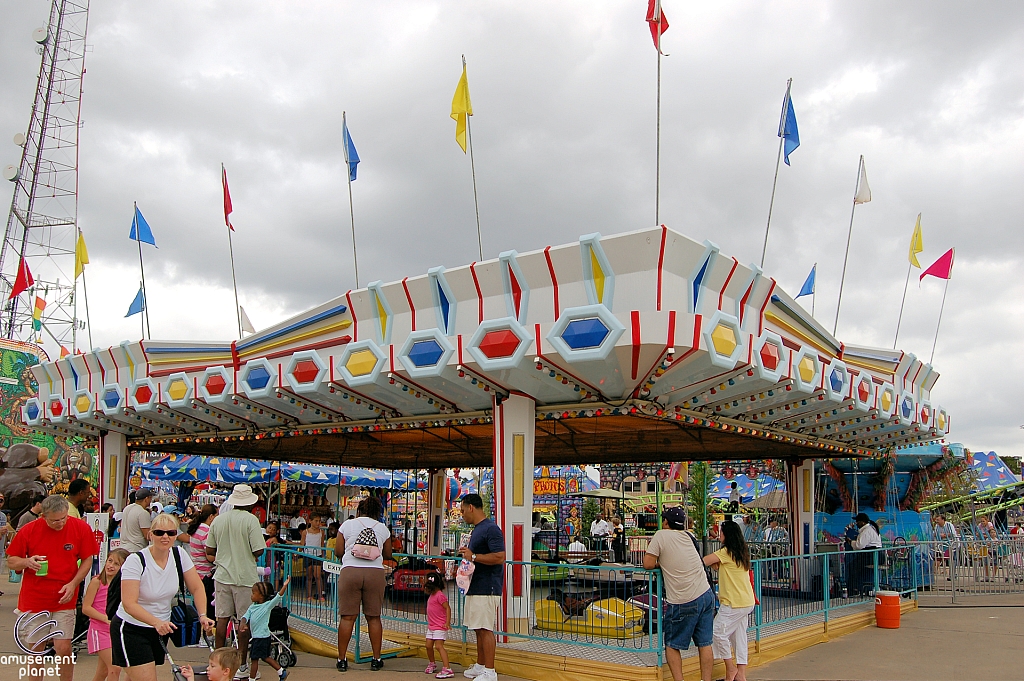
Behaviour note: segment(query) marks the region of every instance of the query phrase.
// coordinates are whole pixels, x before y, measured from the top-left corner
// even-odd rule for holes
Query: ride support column
[[[534,399],[521,394],[512,394],[501,401],[494,399],[494,490],[496,521],[504,534],[506,549],[506,578],[499,623],[503,631],[511,633],[529,633],[531,598],[530,564],[531,559],[535,427],[536,412]]]
[[[426,549],[425,553],[430,556],[440,556],[443,549],[442,540],[448,506],[448,486],[447,473],[445,469],[435,470],[431,469],[429,473],[428,484],[428,503]]]
[[[119,512],[125,506],[128,487],[129,467],[129,454],[126,442],[126,435],[117,432],[109,431],[99,439],[99,477],[97,488],[101,506],[105,503],[111,503]]]

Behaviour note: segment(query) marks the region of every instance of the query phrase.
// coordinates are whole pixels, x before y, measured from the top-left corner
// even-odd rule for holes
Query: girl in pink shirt
[[[436,646],[442,661],[442,666],[434,678],[443,679],[453,678],[454,674],[450,667],[448,656],[444,644],[447,633],[450,627],[451,609],[445,593],[446,584],[443,576],[438,572],[432,572],[426,576],[423,589],[428,596],[426,607],[428,630],[426,634],[426,649],[429,663],[424,673],[431,674],[438,670],[435,660],[434,651]]]

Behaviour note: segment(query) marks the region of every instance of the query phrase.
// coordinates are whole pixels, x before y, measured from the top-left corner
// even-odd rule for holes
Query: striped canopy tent
[[[1019,482],[1020,478],[1010,470],[995,452],[970,452],[970,465],[977,477],[975,484],[978,490],[982,492]]]
[[[145,484],[154,480],[185,481],[211,481],[229,484],[274,482],[281,480],[331,485],[338,484],[360,487],[410,489],[414,486],[418,489],[426,489],[426,480],[421,478],[413,483],[413,476],[400,470],[394,472],[370,469],[321,466],[307,464],[285,463],[260,460],[173,454],[156,461],[139,466],[137,472]]]

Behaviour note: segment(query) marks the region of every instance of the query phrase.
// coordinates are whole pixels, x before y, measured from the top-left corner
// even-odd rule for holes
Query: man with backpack
[[[98,553],[98,546],[88,523],[69,516],[69,503],[64,497],[55,495],[42,500],[39,518],[19,529],[8,550],[8,566],[13,570],[25,572],[18,602],[19,615],[15,631],[16,641],[29,650],[43,652],[51,641],[57,657],[68,659],[72,653],[71,643],[76,624],[76,599],[79,586],[91,572],[92,557]],[[74,664],[59,664],[61,681],[73,681]],[[49,627],[39,626],[52,619],[56,624]],[[32,676],[45,676],[40,667]]]
[[[216,623],[215,646],[219,648],[225,645],[228,622],[232,616],[241,619],[251,605],[251,588],[259,579],[257,571],[257,560],[263,553],[267,546],[259,520],[252,512],[259,499],[250,486],[245,484],[234,485],[232,493],[226,501],[232,505],[231,510],[218,514],[211,524],[206,540],[206,551],[208,559],[215,564],[214,576]],[[247,654],[250,636],[248,632],[238,631],[238,646],[243,662],[235,678],[248,678]]]

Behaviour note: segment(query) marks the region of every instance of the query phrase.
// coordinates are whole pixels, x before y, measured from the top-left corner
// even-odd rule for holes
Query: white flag
[[[871,193],[866,174],[866,168],[863,155],[860,158],[860,171],[857,190],[854,199],[854,204],[863,204],[871,201]]]
[[[244,309],[241,305],[239,307],[241,319],[241,326],[243,333],[248,333],[252,334],[256,332]]]

